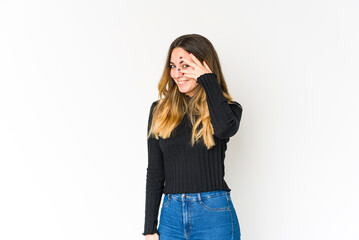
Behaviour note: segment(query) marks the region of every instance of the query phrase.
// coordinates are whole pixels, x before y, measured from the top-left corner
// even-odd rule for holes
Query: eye
[[[188,68],[190,66],[186,64],[183,65],[184,68]],[[170,65],[170,69],[171,68],[175,67],[175,65]]]

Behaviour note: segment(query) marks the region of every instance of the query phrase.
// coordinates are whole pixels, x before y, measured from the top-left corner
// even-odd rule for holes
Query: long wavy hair
[[[179,124],[187,113],[192,126],[191,146],[202,139],[208,150],[215,145],[213,135],[214,131],[211,122],[206,97],[206,93],[202,87],[188,100],[187,96],[179,91],[177,84],[172,78],[170,74],[170,60],[173,49],[179,47],[193,54],[203,64],[204,60],[210,68],[212,73],[216,74],[218,82],[226,99],[230,102],[233,100],[228,91],[227,86],[221,68],[218,56],[211,42],[206,38],[198,34],[186,34],[175,39],[171,44],[169,48],[163,73],[158,85],[159,95],[159,99],[158,103],[153,109],[153,116],[148,134],[148,139],[152,134],[157,139],[161,138],[165,139],[169,138],[172,132]]]

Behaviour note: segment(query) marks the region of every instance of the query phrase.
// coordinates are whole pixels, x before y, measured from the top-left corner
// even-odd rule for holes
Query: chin
[[[184,91],[179,90],[180,92],[186,94],[184,93],[188,93],[192,91],[193,90],[189,89]]]

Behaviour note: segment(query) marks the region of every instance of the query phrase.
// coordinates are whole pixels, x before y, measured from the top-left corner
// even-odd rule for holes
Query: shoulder
[[[153,110],[158,104],[160,100],[156,100],[152,102],[150,109],[150,113],[152,114]]]
[[[160,100],[156,100],[154,101],[153,101],[151,105],[151,109],[152,109],[158,104]]]
[[[242,105],[241,107],[241,103],[240,105],[237,101],[232,100],[234,101],[228,101],[228,104],[230,104],[230,106],[235,107],[237,107],[241,109],[242,110],[243,110]]]

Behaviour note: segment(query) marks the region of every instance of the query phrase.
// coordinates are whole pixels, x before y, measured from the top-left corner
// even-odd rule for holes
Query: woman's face
[[[200,84],[196,83],[197,79],[184,77],[182,72],[179,71],[182,69],[194,69],[188,65],[184,63],[180,57],[188,59],[188,54],[189,53],[182,48],[178,47],[173,49],[171,56],[170,65],[171,70],[170,72],[171,76],[176,83],[180,92],[192,97],[199,88],[199,85]]]

